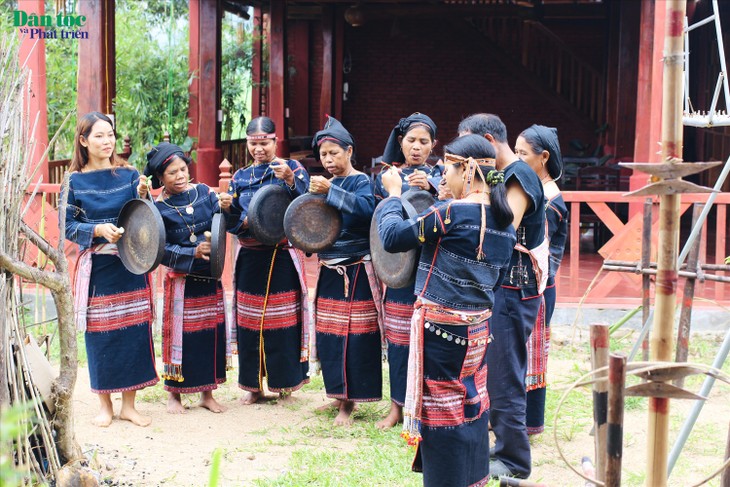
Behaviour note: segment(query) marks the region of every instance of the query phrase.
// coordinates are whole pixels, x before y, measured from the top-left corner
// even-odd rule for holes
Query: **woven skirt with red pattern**
[[[117,255],[95,254],[92,259],[85,340],[91,386],[91,390],[96,393],[122,392],[136,390],[155,384],[159,381],[155,366],[155,357],[151,326],[152,318],[151,292],[147,275],[134,275],[126,269]]]
[[[345,296],[345,278],[334,270],[325,267],[321,268],[317,290],[316,305],[316,343],[327,396],[333,398],[350,400],[360,402],[377,401],[382,398],[382,364],[381,339],[378,323],[378,315],[372,295],[366,271],[363,264],[356,264],[345,267],[349,282],[347,296]]]
[[[241,389],[252,391],[262,390],[264,376],[269,390],[273,392],[289,392],[297,390],[308,382],[308,361],[301,361],[301,337],[302,331],[301,302],[302,296],[299,278],[288,251],[284,249],[253,249],[241,248],[236,264],[236,283],[237,333],[239,370],[238,383]]]
[[[403,288],[395,289],[387,288],[384,303],[384,326],[388,350],[388,360],[391,400],[402,407],[405,402],[411,319],[414,311],[415,298],[413,285]]]
[[[222,285],[221,281],[186,275],[183,311],[183,331],[182,382],[166,379],[164,383],[164,390],[179,393],[192,393],[216,389],[218,384],[226,381],[226,335]]]
[[[424,357],[423,372],[424,376],[421,433],[422,437],[413,466],[414,470],[423,472],[425,486],[485,486],[489,479],[489,456],[487,372],[486,354],[489,331],[488,321],[471,325],[448,325],[429,320],[427,314],[426,322],[431,324],[425,331],[423,341]]]

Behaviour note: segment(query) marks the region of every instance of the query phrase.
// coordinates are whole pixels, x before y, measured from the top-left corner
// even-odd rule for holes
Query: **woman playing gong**
[[[433,191],[434,187],[430,182],[430,178],[441,179],[441,166],[428,166],[426,162],[436,143],[436,125],[429,116],[419,113],[414,113],[408,117],[401,119],[391,133],[384,151],[383,161],[398,166],[398,171],[402,178],[401,193],[411,188]],[[383,307],[384,327],[388,349],[391,407],[388,415],[377,423],[378,428],[390,428],[403,420],[402,410],[405,400],[410,321],[413,314],[413,305],[415,301],[414,284],[401,288],[386,288]],[[390,194],[383,186],[383,172],[376,177],[374,190],[376,197],[385,198]]]
[[[507,202],[503,173],[495,168],[495,150],[484,137],[468,135],[456,139],[444,148],[446,168],[444,176],[455,198],[446,203],[439,203],[414,218],[404,220],[400,194],[400,178],[392,168],[383,177],[384,186],[393,197],[384,201],[377,227],[386,251],[399,252],[422,246],[414,290],[418,296],[411,325],[407,388],[404,412],[404,437],[419,448],[412,468],[423,473],[425,486],[450,486],[485,485],[489,479],[489,449],[486,351],[489,343],[491,314],[494,303],[494,290],[504,277],[516,240],[512,212]]]
[[[236,317],[239,370],[238,385],[247,392],[240,401],[245,405],[253,404],[262,397],[264,377],[270,391],[279,393],[280,398],[285,399],[308,382],[308,338],[303,329],[302,302],[306,287],[304,280],[303,254],[289,246],[285,238],[275,245],[264,244],[255,239],[249,228],[248,209],[253,196],[261,188],[270,185],[280,185],[292,199],[308,191],[309,176],[299,162],[276,157],[276,139],[274,122],[269,117],[257,117],[249,123],[246,130],[248,151],[254,159],[254,163],[235,172],[228,191],[233,195],[231,214],[234,216],[228,231],[237,235],[240,246],[235,266],[235,291],[234,312]]]
[[[135,407],[136,391],[159,382],[156,370],[151,325],[152,321],[153,297],[148,274],[136,275],[126,269],[119,257],[116,243],[122,238],[123,230],[115,225],[121,209],[127,202],[146,192],[146,183],[140,181],[139,173],[115,153],[115,134],[111,119],[98,112],[91,112],[79,118],[74,141],[74,154],[69,168],[68,199],[66,208],[65,237],[78,244],[81,251],[77,262],[74,288],[75,316],[78,329],[84,333],[92,392],[99,396],[100,412],[92,421],[98,426],[108,427],[114,417],[111,393],[122,392],[122,404],[119,418],[141,426],[149,425],[152,418],[140,414]]]
[[[205,232],[210,231],[214,214],[230,208],[232,197],[225,193],[218,196],[206,184],[191,184],[188,166],[191,161],[178,146],[163,141],[147,154],[147,165],[144,172],[149,176],[152,188],[164,188],[156,200],[156,205],[164,221],[166,233],[165,252],[161,263],[169,269],[164,278],[163,350],[164,388],[168,393],[167,412],[180,415],[186,411],[181,401],[181,394],[201,393],[200,406],[216,413],[224,412],[226,408],[217,402],[213,396],[213,390],[226,380],[226,359],[230,352],[227,339],[223,289],[220,279],[211,276],[210,243],[206,241]]]
[[[351,415],[356,402],[379,401],[382,396],[381,341],[379,312],[380,300],[380,284],[373,270],[369,253],[369,230],[375,202],[369,177],[354,169],[351,161],[355,144],[352,136],[339,121],[330,116],[324,128],[315,135],[312,145],[323,166],[333,177],[312,176],[310,192],[326,195],[326,203],[342,212],[342,229],[333,247],[318,254],[320,270],[315,301],[316,346],[322,370],[327,396],[336,399],[331,405],[339,409],[334,425],[346,425],[352,422]]]

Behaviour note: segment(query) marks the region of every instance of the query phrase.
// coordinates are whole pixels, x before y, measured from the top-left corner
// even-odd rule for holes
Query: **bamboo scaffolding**
[[[657,260],[655,311],[650,343],[650,360],[655,361],[668,361],[672,359],[674,310],[676,302],[676,285],[678,269],[678,249],[681,194],[661,194],[659,208],[659,238]],[[666,15],[663,80],[662,119],[662,161],[671,164],[681,161],[683,144],[682,103],[684,44],[683,22],[686,15],[686,0],[669,0],[665,3]],[[667,471],[669,416],[669,398],[650,397],[649,401],[647,455],[648,467],[646,484],[659,487],[667,485],[668,475]]]

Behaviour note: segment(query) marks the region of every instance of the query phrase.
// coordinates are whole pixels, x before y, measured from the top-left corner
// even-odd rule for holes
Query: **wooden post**
[[[606,444],[607,460],[606,458],[605,487],[620,487],[621,479],[623,426],[624,400],[624,392],[626,357],[622,354],[611,354],[610,358],[608,388],[608,422]]]
[[[231,171],[232,167],[231,163],[225,158],[219,166],[220,173],[219,180],[219,193],[228,192],[229,184],[232,176]]]
[[[604,479],[606,460],[607,417],[608,385],[606,381],[593,383],[594,436],[596,473],[599,481]],[[609,326],[605,324],[590,324],[591,360],[592,370],[608,366],[609,348]],[[607,371],[596,375],[595,379],[607,378]]]
[[[656,147],[661,138],[660,124],[661,104],[661,92],[659,88],[662,82],[661,62],[662,58],[662,32],[661,27],[664,23],[665,11],[665,2],[656,2],[652,0],[642,0],[641,3],[637,99],[642,101],[636,104],[636,129],[634,141],[634,161],[659,162]],[[648,176],[635,171],[630,178],[630,190],[635,190],[645,186]],[[642,210],[638,204],[629,204],[629,217]]]
[[[219,139],[220,127],[219,113],[220,103],[220,8],[221,2],[202,0],[190,0],[190,52],[189,69],[196,74],[189,88],[190,102],[189,114],[191,122],[188,129],[189,136],[197,138],[196,162],[190,165],[191,175],[201,182],[214,186],[218,178],[218,166],[223,157]]]
[[[91,111],[97,111],[107,114],[113,114],[113,100],[116,95],[115,88],[115,0],[87,0],[78,3],[79,13],[87,17],[84,28],[88,33],[88,39],[79,39],[78,60],[77,101],[77,113],[80,117]]]
[[[46,74],[45,38],[34,36],[24,35],[19,33],[21,40],[19,51],[19,64],[27,66],[30,83],[28,95],[25,99],[29,125],[26,129],[29,137],[32,135],[34,145],[28,145],[26,167],[30,170],[37,170],[35,180],[42,178],[43,182],[49,182],[49,171],[48,158],[40,159],[49,144],[48,128]],[[45,13],[43,0],[19,0],[18,9],[30,14],[35,14],[41,18]],[[35,124],[35,133],[31,133]],[[60,42],[57,40],[50,40],[50,42]]]
[[[652,332],[650,356],[652,361],[670,361],[672,357],[674,312],[676,301],[677,268],[680,219],[680,194],[665,194],[660,196],[659,219],[659,238],[657,262],[655,310]],[[662,162],[679,163],[682,159],[683,133],[682,117],[683,69],[684,52],[683,31],[687,0],[668,0],[656,4],[657,9],[666,7],[663,83],[662,122]],[[669,419],[669,399],[652,397],[649,400],[647,456],[648,467],[646,485],[662,487],[667,484],[668,433]]]
[[[269,60],[269,116],[274,122],[276,126],[277,146],[277,155],[284,158],[289,156],[287,109],[286,104],[286,86],[287,82],[286,71],[287,62],[286,37],[286,2],[270,2]]]
[[[653,209],[653,203],[652,198],[646,198],[644,205],[642,228],[641,268],[645,269],[649,268],[651,261],[651,233]],[[646,325],[650,315],[651,297],[651,278],[649,274],[642,274],[642,326]],[[642,357],[644,361],[648,361],[649,357],[649,338],[647,333],[642,343]]]
[[[677,334],[677,346],[675,360],[677,362],[686,362],[688,357],[688,349],[690,333],[693,301],[696,281],[696,277],[688,277],[685,282],[681,309]],[[688,272],[702,272],[698,264],[698,260],[701,238],[695,240],[688,255],[687,268]],[[693,206],[692,227],[694,227],[704,206],[702,203],[695,203]],[[676,386],[682,388],[684,383],[684,377],[679,377],[673,382]]]
[[[323,38],[322,49],[322,78],[320,90],[319,125],[314,130],[319,130],[326,121],[326,115],[330,114],[333,115],[333,109],[332,98],[334,78],[333,71],[333,54],[334,18],[333,7],[329,6],[322,6],[322,34]]]

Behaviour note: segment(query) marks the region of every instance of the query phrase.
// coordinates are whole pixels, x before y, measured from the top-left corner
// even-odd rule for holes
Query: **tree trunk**
[[[77,374],[78,361],[77,356],[77,346],[71,286],[68,273],[61,274],[64,284],[64,290],[51,292],[57,309],[60,352],[60,375],[54,382],[52,388],[56,410],[52,422],[54,428],[57,433],[56,441],[63,464],[78,459],[83,459],[83,453],[76,439],[74,430],[73,395]]]

